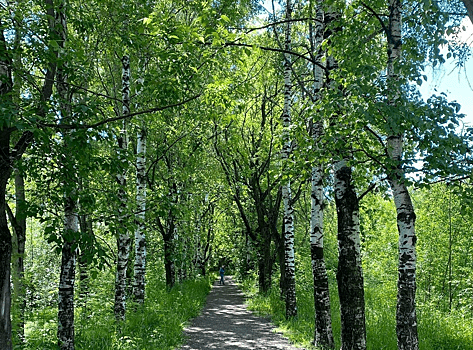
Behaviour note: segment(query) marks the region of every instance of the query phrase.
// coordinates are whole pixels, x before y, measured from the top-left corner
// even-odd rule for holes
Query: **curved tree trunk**
[[[347,164],[346,159],[335,163],[335,198],[337,210],[338,226],[339,262],[338,264],[337,277],[340,303],[341,319],[341,333],[342,343],[341,350],[366,350],[366,342],[365,310],[362,267],[361,262],[360,242],[359,209],[358,199],[352,181],[352,170]]]

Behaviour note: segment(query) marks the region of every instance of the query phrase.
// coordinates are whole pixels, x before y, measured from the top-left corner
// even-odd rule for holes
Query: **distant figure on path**
[[[221,279],[220,277],[220,279],[219,284],[223,285],[225,284],[224,279],[224,267],[225,267],[223,264],[219,271]]]

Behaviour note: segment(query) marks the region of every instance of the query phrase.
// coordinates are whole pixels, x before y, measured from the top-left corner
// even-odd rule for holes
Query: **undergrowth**
[[[312,286],[308,283],[297,283],[297,298],[298,316],[286,321],[284,303],[281,299],[276,280],[270,291],[265,295],[258,294],[256,279],[246,279],[240,284],[248,299],[247,302],[249,309],[263,316],[270,317],[279,330],[294,343],[307,349],[316,349],[311,343],[314,338],[314,311]],[[420,350],[473,350],[473,318],[458,311],[446,312],[439,311],[435,305],[418,305],[418,326]],[[378,285],[366,285],[365,290],[367,341],[367,350],[397,350],[395,313],[396,307],[396,290],[390,286]],[[338,295],[335,282],[330,289],[332,316],[332,325],[336,344],[335,349],[340,349],[340,316]]]
[[[211,276],[183,282],[168,290],[163,280],[150,278],[147,285],[147,293],[144,305],[128,305],[126,320],[119,325],[115,320],[113,309],[113,279],[107,278],[96,284],[101,284],[100,288],[94,287],[89,290],[100,290],[102,294],[90,294],[86,304],[76,308],[76,334],[75,341],[77,350],[93,349],[108,350],[157,350],[173,349],[183,342],[183,329],[187,321],[198,315],[204,304],[215,276]],[[57,308],[48,308],[29,315],[26,327],[26,345],[23,349],[57,349],[56,339],[57,325]]]

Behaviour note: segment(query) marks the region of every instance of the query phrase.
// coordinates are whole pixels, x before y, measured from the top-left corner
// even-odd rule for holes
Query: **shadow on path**
[[[179,349],[186,350],[220,349],[224,350],[273,349],[301,350],[302,349],[291,346],[287,339],[283,338],[280,334],[273,332],[274,326],[268,321],[263,318],[255,316],[251,312],[247,310],[244,304],[244,297],[229,275],[226,279],[226,285],[218,285],[216,280],[212,289],[207,298],[206,306],[204,308],[201,315],[197,317],[193,320],[191,325],[184,330],[188,342]]]

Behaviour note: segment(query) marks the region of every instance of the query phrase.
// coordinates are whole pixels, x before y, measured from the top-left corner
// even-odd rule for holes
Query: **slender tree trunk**
[[[10,152],[9,148],[10,132],[7,130],[0,129],[0,306],[0,349],[11,350],[12,346],[11,321],[10,315],[11,301],[10,278],[10,264],[12,249],[12,238],[8,226],[6,214],[6,188],[11,172],[11,168],[9,156]]]
[[[140,303],[144,303],[145,293],[146,256],[145,216],[146,210],[146,131],[143,125],[137,134],[137,162],[136,179],[137,191],[136,195],[137,209],[137,213],[135,217],[137,225],[135,233],[135,254],[134,273],[133,292],[135,300]]]
[[[25,322],[24,317],[26,306],[26,289],[24,283],[24,261],[25,253],[26,231],[26,202],[24,184],[24,178],[18,169],[15,169],[15,186],[16,208],[15,216],[8,206],[7,208],[10,219],[11,225],[13,229],[14,235],[12,243],[13,249],[12,254],[14,258],[12,264],[13,268],[12,277],[15,304],[18,305],[18,315],[16,321],[16,327],[17,337],[20,344],[24,342],[24,326]]]
[[[127,205],[126,182],[126,154],[128,146],[126,123],[124,118],[122,129],[118,138],[119,154],[121,166],[122,166],[121,173],[117,175],[117,181],[119,185],[118,194],[120,204],[118,217],[117,260],[116,280],[115,289],[115,302],[114,309],[116,320],[124,320],[126,311],[126,296],[127,276],[126,276],[131,245],[131,241],[129,233],[126,227],[126,211]],[[122,61],[122,116],[127,116],[130,112],[130,60],[128,56],[123,56]]]
[[[57,333],[58,341],[58,345],[61,350],[74,350],[75,346],[74,341],[74,294],[75,274],[76,254],[75,243],[79,228],[76,197],[77,189],[74,158],[72,154],[73,150],[70,144],[70,133],[75,131],[63,133],[63,157],[61,161],[63,169],[62,179],[64,188],[64,212],[65,216],[61,263],[58,292],[58,328]],[[72,118],[71,107],[71,98],[67,78],[66,68],[67,64],[63,51],[60,51],[58,57],[57,88],[62,123],[70,123]],[[56,17],[56,22],[61,23],[59,34],[59,46],[63,49],[67,38],[67,29],[66,6],[62,1],[57,8]]]
[[[403,136],[394,131],[387,139],[388,154],[393,165],[388,171],[388,180],[392,190],[397,213],[397,221],[399,237],[398,293],[397,300],[396,325],[398,350],[415,350],[419,349],[415,300],[416,286],[416,242],[415,221],[416,217],[408,189],[405,183],[404,172],[402,168],[403,142]],[[387,67],[388,83],[395,86],[398,75],[397,64],[401,57],[402,43],[401,29],[402,13],[402,0],[390,0],[389,5],[390,14],[389,18],[388,53],[388,63]],[[400,94],[396,89],[393,94],[388,97],[388,102],[394,109]],[[391,125],[397,122],[392,120]]]
[[[86,245],[80,248],[80,252],[78,257],[79,277],[79,299],[81,302],[81,306],[86,307],[88,294],[89,294],[89,260],[87,254],[88,244],[93,244],[94,238],[94,234],[92,222],[89,218],[88,215],[84,214],[79,216],[79,224],[81,233],[86,236]]]
[[[259,292],[263,294],[267,293],[271,287],[272,271],[271,246],[271,237],[268,231],[264,230],[259,234],[258,251],[258,268],[259,276],[258,280],[259,286]]]
[[[324,256],[324,191],[323,184],[324,172],[321,162],[312,166],[311,181],[311,207],[310,230],[310,244],[314,291],[315,326],[314,339],[314,344],[323,349],[333,349],[335,345],[333,336],[330,303],[329,285]],[[311,20],[310,25],[310,38],[312,55],[318,64],[313,64],[314,88],[314,100],[318,98],[319,91],[323,87],[324,79],[324,73],[322,68],[323,62],[322,58],[323,54],[321,46],[324,36],[325,27],[324,24],[324,18],[323,1],[318,1],[316,7],[315,29]],[[314,117],[309,122],[309,133],[314,143],[314,149],[320,151],[319,140],[323,133],[323,121]]]
[[[295,272],[294,235],[294,210],[292,201],[291,186],[289,178],[282,186],[282,191],[284,210],[284,237],[285,257],[286,313],[287,318],[293,317],[297,315]],[[292,143],[290,139],[290,127],[292,123],[291,116],[292,91],[291,72],[291,58],[290,54],[284,54],[284,107],[282,116],[283,128],[283,149],[282,151],[283,165],[285,160],[289,160],[292,152]],[[287,22],[285,36],[285,51],[291,51],[291,29],[292,7],[291,0],[286,0],[286,18]]]
[[[172,288],[175,284],[175,275],[174,252],[174,245],[173,238],[168,238],[170,239],[164,239],[164,252],[165,266],[166,284],[168,288]]]
[[[341,350],[365,350],[366,348],[365,308],[360,246],[359,205],[352,181],[352,172],[345,159],[335,164],[335,198],[337,210],[338,226],[339,261],[338,265],[337,276],[340,304],[341,318],[341,335],[342,341]]]
[[[58,315],[58,341],[60,350],[74,350],[74,288],[75,276],[76,250],[74,247],[74,237],[79,230],[78,215],[76,209],[76,202],[71,196],[67,196],[65,200],[65,235],[63,244],[59,288]]]
[[[6,187],[12,171],[12,166],[10,156],[10,139],[12,130],[4,122],[0,127],[0,306],[0,349],[12,350],[11,320],[10,316],[11,302],[10,275],[10,266],[12,250],[12,237],[8,227],[6,212]],[[11,72],[11,60],[8,56],[7,46],[3,31],[2,19],[0,17],[0,51],[2,54],[0,57],[0,103],[5,105],[12,104],[10,93],[13,87]]]

